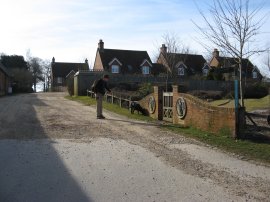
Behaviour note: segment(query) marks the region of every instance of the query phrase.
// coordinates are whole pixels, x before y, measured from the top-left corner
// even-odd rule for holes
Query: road
[[[265,166],[242,160],[232,155],[226,154],[217,149],[162,129],[157,124],[131,120],[119,115],[105,111],[106,120],[97,120],[94,107],[84,105],[65,99],[64,94],[58,93],[40,94],[29,94],[0,98],[0,201],[34,201],[66,201],[95,201],[99,202],[144,201],[148,202],[171,201],[270,201],[270,168]]]

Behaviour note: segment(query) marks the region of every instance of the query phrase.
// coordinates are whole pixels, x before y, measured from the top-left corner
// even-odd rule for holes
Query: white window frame
[[[252,77],[253,79],[257,79],[258,77],[258,73],[255,71],[252,72]]]
[[[61,77],[57,77],[57,84],[63,84],[63,78]]]
[[[185,74],[185,68],[181,65],[182,66],[178,67],[178,75],[180,76],[184,76]]]
[[[111,72],[114,74],[118,74],[120,71],[120,66],[118,65],[112,65],[111,68]]]
[[[145,75],[149,75],[150,73],[150,67],[148,66],[142,66],[142,74]]]
[[[209,69],[205,68],[203,70],[203,76],[207,76],[209,72]]]

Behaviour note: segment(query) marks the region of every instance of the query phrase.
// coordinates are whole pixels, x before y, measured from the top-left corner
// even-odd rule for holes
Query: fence
[[[117,94],[117,95],[113,93],[109,94],[107,92],[104,97],[104,101],[105,101],[112,104],[116,104],[120,106],[122,108],[124,108],[129,109],[132,101],[131,98],[132,97],[128,97]],[[93,91],[87,90],[87,96],[92,97],[90,98],[95,98],[95,93]]]

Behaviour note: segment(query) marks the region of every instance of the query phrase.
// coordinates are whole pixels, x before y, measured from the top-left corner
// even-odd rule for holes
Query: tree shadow
[[[53,145],[58,143],[49,138],[44,131],[36,113],[35,106],[47,106],[44,102],[38,98],[37,94],[28,94],[26,95],[21,95],[0,99],[0,156],[1,167],[0,176],[0,201],[69,201],[92,201],[90,197],[85,193],[70,172],[64,163]]]

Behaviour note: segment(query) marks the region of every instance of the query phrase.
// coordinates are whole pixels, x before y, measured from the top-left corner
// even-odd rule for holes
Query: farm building
[[[1,62],[0,65],[0,96],[3,95],[4,95],[8,94],[8,90],[11,85],[11,76],[9,72],[6,68]]]

